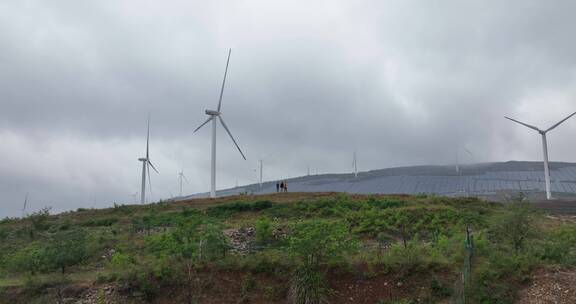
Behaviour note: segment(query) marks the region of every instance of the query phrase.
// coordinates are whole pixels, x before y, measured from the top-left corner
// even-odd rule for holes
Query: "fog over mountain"
[[[248,158],[245,162],[221,128],[218,132],[218,189],[257,182],[258,159],[266,156],[264,180],[271,180],[306,175],[308,166],[313,173],[351,173],[352,155],[356,149],[360,171],[399,166],[452,164],[490,162],[514,160],[541,161],[541,142],[537,133],[502,118],[506,115],[546,128],[576,110],[575,1],[455,1],[394,0],[374,1],[259,1],[41,0],[3,0],[0,6],[0,216],[19,216],[25,193],[30,191],[29,212],[50,205],[57,211],[87,207],[104,207],[116,202],[133,202],[133,194],[139,191],[141,163],[136,159],[145,155],[146,115],[151,112],[151,159],[161,174],[152,174],[152,201],[178,194],[178,172],[182,169],[191,183],[183,185],[186,194],[209,191],[210,159],[210,128],[192,133],[205,119],[204,109],[216,107],[228,48],[233,48],[223,105],[224,117]],[[574,162],[576,119],[571,119],[549,134],[550,160]]]

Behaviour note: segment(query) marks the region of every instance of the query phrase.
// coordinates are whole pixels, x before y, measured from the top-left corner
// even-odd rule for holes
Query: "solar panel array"
[[[484,167],[476,167],[467,175],[464,167],[460,174],[452,173],[448,175],[435,175],[435,173],[447,173],[446,168],[454,167],[423,167],[419,170],[414,169],[419,167],[398,168],[361,173],[357,179],[351,174],[343,174],[308,176],[288,180],[289,190],[293,192],[342,192],[362,194],[433,194],[450,196],[471,195],[485,196],[495,194],[503,191],[526,192],[532,192],[545,191],[544,175],[541,163],[516,162],[512,163],[494,163]],[[553,192],[576,194],[576,164],[556,163],[556,167],[551,165],[551,188]],[[258,194],[276,192],[275,182],[264,183],[262,188],[256,184],[217,192],[219,196],[231,195],[245,192]],[[518,164],[526,165],[519,170]],[[202,193],[194,197],[203,196]],[[394,172],[393,176],[390,172]]]

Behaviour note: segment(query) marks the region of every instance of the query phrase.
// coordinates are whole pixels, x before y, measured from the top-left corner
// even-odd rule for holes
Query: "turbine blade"
[[[148,160],[149,154],[149,145],[150,129],[150,114],[148,114],[147,132],[147,136],[146,149],[146,157]]]
[[[182,176],[183,178],[188,184],[189,182],[185,175],[183,173]]]
[[[154,170],[155,172],[159,174],[158,170],[156,169],[149,159],[148,158],[147,162]]]
[[[505,118],[512,121],[527,127],[537,131],[540,132],[542,131],[536,127],[519,121],[512,118],[508,117],[505,116]]]
[[[223,94],[224,89],[227,75],[227,71],[228,69],[231,52],[231,49],[229,49],[229,52],[227,60],[226,65],[224,76],[221,88],[217,111],[220,113]]]
[[[211,116],[208,119],[197,128],[194,130],[194,134],[196,132],[209,122],[215,117]]]
[[[473,155],[468,149],[464,148],[464,151],[468,153],[467,154],[471,155],[469,156],[473,156]]]
[[[573,113],[562,120],[545,131],[546,132],[550,131],[557,127],[564,122],[573,116],[576,115],[576,112]]]
[[[236,146],[240,153],[244,159],[245,161],[246,159],[246,158],[244,154],[237,143],[221,116],[218,116],[221,123]]]
[[[26,193],[25,198],[25,199],[22,211],[25,211],[27,206],[27,202],[29,193]]]

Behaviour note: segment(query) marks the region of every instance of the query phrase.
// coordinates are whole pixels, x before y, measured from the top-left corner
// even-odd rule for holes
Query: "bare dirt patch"
[[[539,269],[532,276],[532,281],[529,286],[520,291],[520,295],[517,303],[528,304],[542,304],[546,303],[567,304],[571,304],[576,303],[576,269],[563,269],[559,270],[545,269]]]

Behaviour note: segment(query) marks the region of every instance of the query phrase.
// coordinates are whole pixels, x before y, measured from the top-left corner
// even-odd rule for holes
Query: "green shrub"
[[[384,198],[379,198],[371,197],[367,200],[367,204],[372,207],[374,207],[380,209],[396,208],[401,207],[406,205],[406,201],[396,199]]]
[[[113,217],[108,218],[96,219],[89,220],[80,224],[81,226],[88,227],[102,227],[111,226],[116,223],[118,222],[118,218],[114,217]]]
[[[471,302],[476,303],[514,303],[517,293],[521,286],[528,282],[531,273],[534,267],[538,265],[538,260],[533,256],[529,254],[511,254],[505,251],[501,251],[493,247],[485,261],[480,259],[480,263],[473,270],[471,283],[466,291]]]
[[[406,247],[397,243],[392,245],[384,256],[382,262],[387,270],[406,274],[416,272],[422,272],[430,269],[440,264],[439,261],[435,260],[429,247],[427,247],[416,241],[409,241]]]
[[[335,259],[341,259],[345,254],[353,252],[358,249],[358,241],[349,233],[348,228],[343,222],[321,221],[307,221],[296,224],[293,229],[294,233],[289,238],[288,251],[302,263],[310,265],[320,265]]]
[[[174,263],[174,260],[167,256],[163,256],[153,260],[151,265],[153,274],[160,284],[164,286],[168,286],[176,282],[178,282],[178,278]]]
[[[576,266],[576,226],[564,226],[547,233],[537,248],[537,252],[536,253],[542,260],[565,266]]]
[[[27,273],[33,275],[45,269],[46,269],[46,249],[38,244],[32,244],[18,250],[12,254],[6,257],[6,263],[5,263],[9,270],[16,273]]]
[[[492,238],[502,246],[508,246],[513,249],[515,254],[518,254],[524,247],[526,243],[536,236],[538,232],[535,223],[535,213],[529,203],[521,201],[515,201],[506,205],[506,210],[495,218],[493,225],[492,223],[491,234]]]
[[[118,271],[124,271],[129,268],[136,263],[133,257],[127,254],[121,253],[122,252],[117,252],[112,255],[109,264],[113,270]]]
[[[50,207],[46,207],[42,209],[29,215],[27,218],[31,223],[31,225],[29,233],[31,238],[34,238],[36,233],[39,232],[48,230],[50,228],[50,224],[48,222],[50,216],[50,212],[51,208]]]
[[[256,242],[260,245],[265,245],[269,243],[273,240],[272,229],[273,231],[272,225],[269,219],[265,217],[264,217],[257,219],[255,226],[256,238]]]
[[[300,266],[294,273],[290,282],[290,287],[288,293],[288,298],[291,304],[319,304],[328,303],[328,296],[330,291],[325,278],[318,270],[307,266]]]
[[[6,240],[10,234],[10,230],[7,228],[0,228],[0,242],[2,242]]]
[[[221,218],[225,218],[229,217],[234,214],[244,212],[256,211],[260,211],[271,208],[273,205],[273,203],[269,201],[257,201],[252,203],[242,202],[229,203],[220,205],[213,207],[208,208],[206,212],[209,216]]]
[[[343,258],[345,254],[353,252],[358,249],[358,242],[350,234],[346,225],[341,222],[321,221],[306,221],[295,225],[293,229],[294,233],[290,236],[289,241],[288,250],[291,255],[296,258],[300,265],[292,274],[292,279],[290,283],[289,296],[291,303],[326,303],[326,298],[328,291],[326,280],[324,274],[320,272],[321,266],[329,262],[339,260]]]
[[[54,234],[50,239],[46,248],[46,262],[53,268],[62,270],[61,271],[63,275],[67,267],[82,263],[87,257],[87,232],[81,229],[73,229],[75,230],[64,231],[60,231]]]

